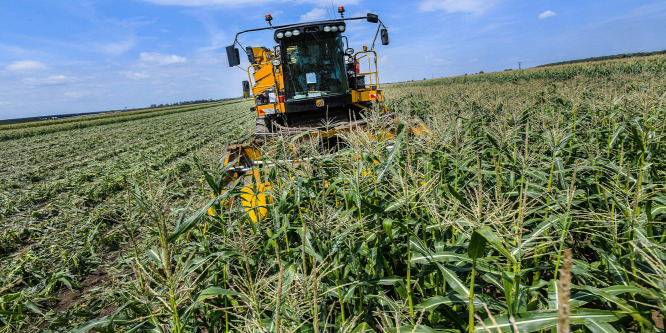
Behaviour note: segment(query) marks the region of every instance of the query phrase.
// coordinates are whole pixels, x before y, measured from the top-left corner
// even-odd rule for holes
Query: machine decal
[[[317,106],[315,107],[322,107],[326,104],[325,103],[323,99],[319,99],[321,100],[317,100],[315,105]]]

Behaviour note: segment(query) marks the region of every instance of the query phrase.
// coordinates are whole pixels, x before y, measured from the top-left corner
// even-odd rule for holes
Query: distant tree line
[[[126,109],[126,108],[121,110],[98,111],[81,113],[63,114],[18,118],[8,119],[0,119],[0,126],[7,125],[11,125],[43,121],[52,120],[81,117],[83,116],[98,115],[121,112],[141,110],[141,108]],[[205,99],[189,101],[183,101],[174,103],[158,104],[151,104],[147,109],[174,106],[180,106],[206,103],[224,101],[235,100],[243,97],[229,97],[231,98],[213,99]]]
[[[4,119],[0,120],[0,125],[11,125],[25,123],[53,120],[62,119],[82,117],[83,116],[98,115],[121,112],[120,110],[113,110],[109,111],[98,111],[82,113],[63,114],[53,115],[39,116],[19,118],[8,119]]]
[[[204,99],[188,101],[182,101],[173,103],[159,104],[152,104],[151,103],[150,108],[157,108],[173,106],[179,106],[197,104],[215,102],[232,100],[240,98],[238,97],[229,97],[231,98],[213,99]]]
[[[536,67],[544,67],[562,65],[572,64],[586,62],[602,61],[620,59],[638,57],[652,56],[657,55],[661,55],[666,54],[666,50],[661,50],[663,51],[644,52],[621,54],[605,56],[586,58],[582,59],[565,61],[546,64],[538,66]]]

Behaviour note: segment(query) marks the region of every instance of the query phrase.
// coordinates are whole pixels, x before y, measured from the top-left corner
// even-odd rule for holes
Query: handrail
[[[368,72],[360,72],[355,75],[368,75],[369,80],[368,84],[372,87],[373,83],[375,84],[378,90],[379,84],[378,78],[377,61],[377,55],[376,51],[372,50],[365,50],[356,52],[355,57],[357,63],[360,63],[360,60],[366,57],[368,58]],[[372,66],[372,62],[368,53],[372,53],[374,56],[374,72]],[[373,75],[374,74],[374,83],[373,81]],[[363,55],[359,57],[360,54],[364,54]]]

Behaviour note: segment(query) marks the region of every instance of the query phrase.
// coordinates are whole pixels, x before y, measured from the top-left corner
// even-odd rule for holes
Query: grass
[[[124,213],[118,218],[119,268],[111,274],[122,277],[96,297],[115,305],[108,313],[96,312],[93,302],[76,312],[42,315],[44,301],[33,308],[34,296],[14,285],[0,293],[6,331],[37,326],[28,321],[47,317],[51,329],[160,331],[257,332],[384,332],[555,331],[559,324],[577,332],[659,331],[666,309],[664,252],[666,199],[663,137],[665,92],[664,57],[645,58],[444,79],[385,87],[390,111],[398,113],[398,124],[372,115],[370,123],[374,129],[390,128],[397,135],[392,140],[376,140],[381,131],[349,133],[346,138],[349,148],[340,154],[322,156],[315,140],[295,145],[304,161],[263,170],[259,179],[228,180],[220,149],[202,156],[189,173],[208,184],[203,192],[224,188],[225,192],[211,199],[201,194],[201,187],[174,190],[175,175],[160,178],[158,171],[117,193]],[[240,204],[243,184],[270,182],[264,220],[254,224]],[[420,137],[409,136],[409,115],[417,115],[425,120],[433,134]],[[264,149],[275,161],[292,154],[289,137]],[[71,268],[54,277],[53,290],[67,290]],[[194,121],[204,129],[220,129],[206,121]],[[136,174],[149,170],[139,160]],[[81,228],[92,234],[93,224]],[[216,216],[206,214],[212,206]]]

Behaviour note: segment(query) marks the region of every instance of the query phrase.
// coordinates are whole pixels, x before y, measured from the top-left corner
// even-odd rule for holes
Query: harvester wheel
[[[269,133],[270,131],[267,125],[266,119],[265,116],[260,116],[262,117],[256,117],[256,124],[255,133]]]

